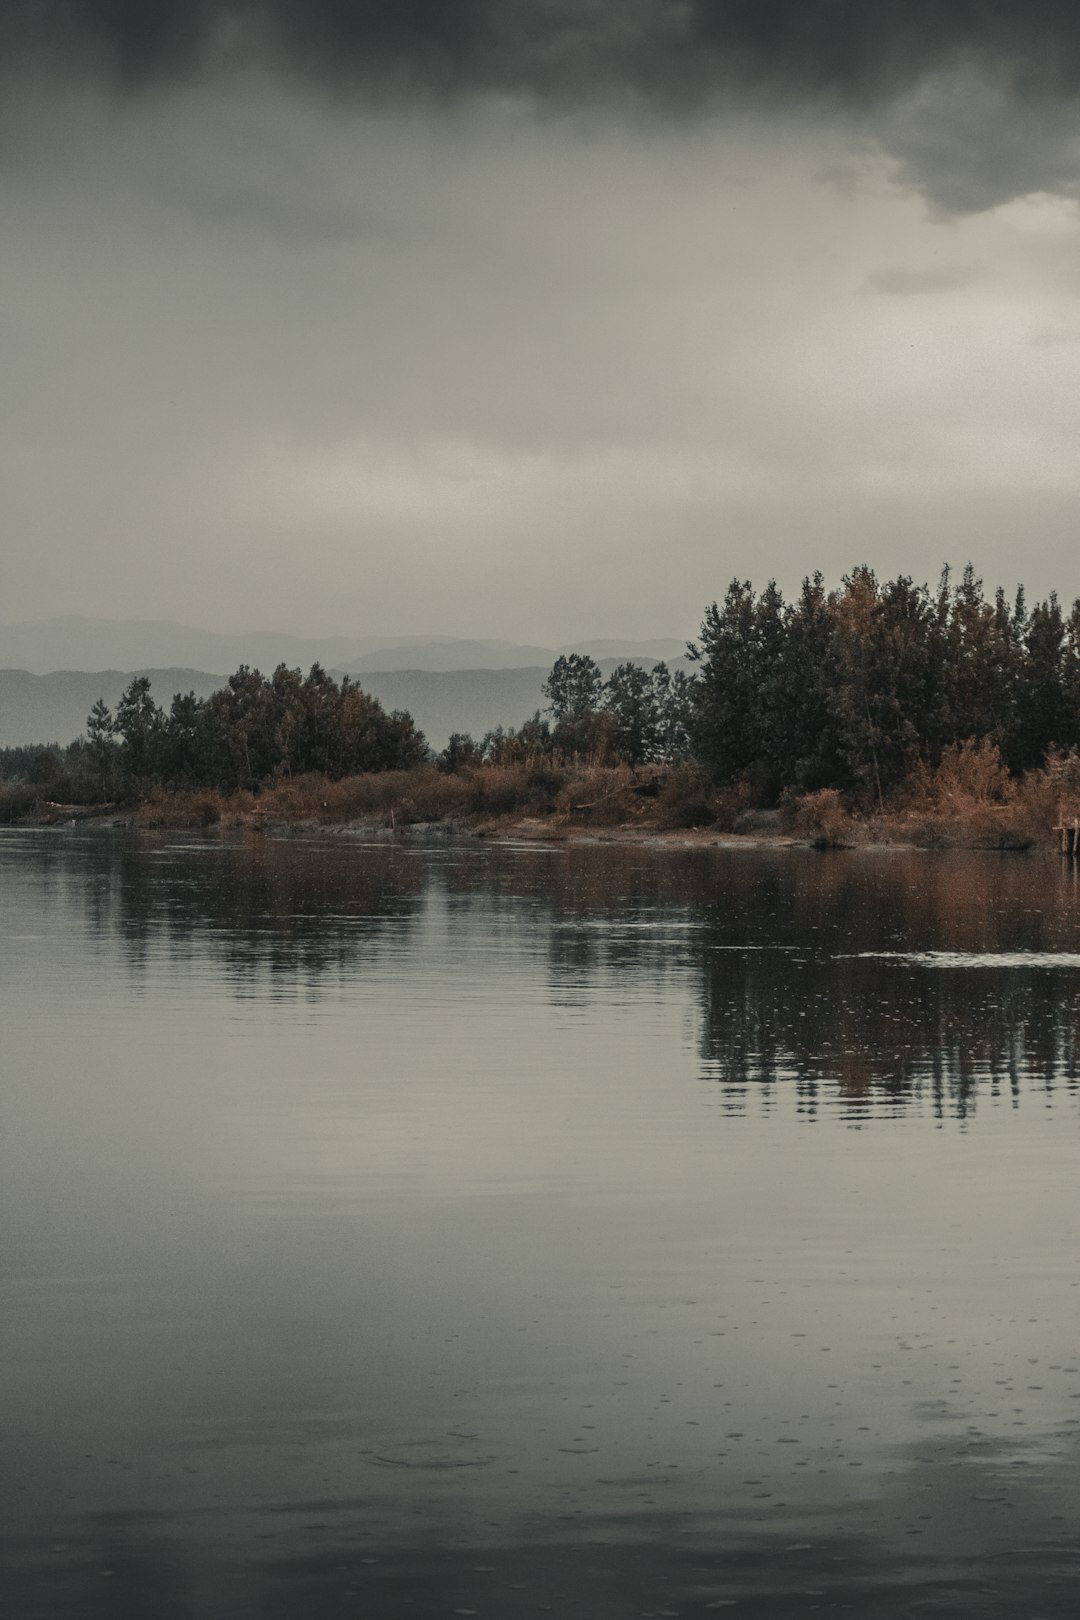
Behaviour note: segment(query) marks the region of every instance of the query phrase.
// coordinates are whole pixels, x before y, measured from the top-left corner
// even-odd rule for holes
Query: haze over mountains
[[[242,662],[269,671],[281,662],[306,669],[316,660],[336,674],[350,673],[388,709],[408,709],[433,747],[440,750],[454,730],[480,735],[498,726],[516,726],[543,705],[542,683],[559,652],[588,652],[606,673],[628,658],[651,665],[662,658],[676,666],[683,661],[686,643],[672,639],[619,640],[599,639],[558,648],[498,641],[443,637],[345,637],[305,638],[270,632],[230,635],[198,630],[169,621],[120,621],[69,617],[0,626],[0,746],[68,741],[83,732],[90,707],[101,696],[112,708],[133,674],[149,674],[156,701],[167,707],[177,690],[208,696]]]
[[[432,671],[549,667],[559,653],[580,651],[599,659],[651,658],[655,660],[677,658],[685,653],[685,642],[673,639],[597,639],[556,647],[441,636],[300,637],[283,632],[229,634],[207,631],[166,620],[112,620],[77,616],[65,616],[0,626],[0,667],[44,674],[62,670],[101,671],[187,668],[225,676],[244,663],[268,672],[281,662],[307,669],[314,661],[347,673],[413,669]]]

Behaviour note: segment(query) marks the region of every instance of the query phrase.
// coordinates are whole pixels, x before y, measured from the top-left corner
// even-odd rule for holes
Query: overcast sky
[[[177,618],[216,629],[486,635],[560,644],[580,635],[687,635],[734,574],[793,587],[814,567],[834,580],[858,562],[934,580],[943,561],[973,561],[989,581],[1080,595],[1077,536],[1080,489],[1080,10],[1073,0],[506,0],[165,0],[0,0],[0,354],[0,621],[68,613]]]

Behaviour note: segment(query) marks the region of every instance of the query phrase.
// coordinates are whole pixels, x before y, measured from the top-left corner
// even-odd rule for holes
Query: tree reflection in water
[[[968,1118],[982,1094],[1019,1101],[1026,1086],[1076,1093],[1080,1017],[1080,907],[1074,870],[1042,856],[872,851],[823,855],[801,850],[694,850],[597,844],[544,847],[365,845],[354,839],[52,837],[34,839],[31,849],[43,898],[64,892],[96,935],[120,934],[132,972],[209,952],[238,996],[258,981],[275,999],[338,993],[364,964],[401,950],[435,914],[450,939],[473,930],[510,957],[542,943],[553,1006],[587,1006],[600,992],[641,996],[690,991],[698,1009],[696,1042],[703,1072],[732,1110],[789,1097],[807,1118],[829,1105],[855,1123],[925,1100],[939,1117]],[[1001,966],[980,965],[986,956],[1005,956]]]

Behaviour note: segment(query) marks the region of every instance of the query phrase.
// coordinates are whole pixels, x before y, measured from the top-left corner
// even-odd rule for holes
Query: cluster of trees
[[[481,743],[455,736],[441,761],[448,770],[473,762],[542,755],[584,756],[633,764],[693,759],[718,787],[745,782],[757,804],[775,803],[782,797],[833,788],[878,808],[923,765],[934,768],[947,748],[970,740],[992,743],[1013,775],[1043,764],[1051,750],[1080,751],[1080,600],[1066,614],[1055,594],[1029,608],[1022,587],[1011,601],[1000,588],[990,600],[970,564],[957,581],[946,568],[934,590],[903,575],[881,582],[870,568],[861,566],[828,591],[820,574],[805,579],[797,599],[787,603],[774,581],[758,592],[749,581],[734,580],[723,600],[708,607],[698,640],[687,649],[697,668],[692,675],[624,663],[605,682],[594,660],[578,655],[558,659],[544,688],[549,707],[515,732],[491,732]]]
[[[936,766],[945,748],[971,739],[991,741],[1014,774],[1042,764],[1050,750],[1080,748],[1080,601],[1065,615],[1055,595],[1029,609],[1021,589],[1011,603],[1000,589],[990,601],[970,565],[955,584],[946,569],[935,591],[904,576],[883,583],[865,566],[845,577],[839,589],[826,591],[820,573],[804,581],[799,598],[787,604],[773,582],[758,594],[747,581],[733,581],[722,603],[710,606],[692,656],[697,662],[691,732],[693,752],[719,785],[748,778],[760,801],[831,786],[879,806],[921,763]]]
[[[684,672],[622,663],[606,681],[594,659],[577,653],[557,660],[543,689],[549,706],[516,729],[496,728],[480,740],[457,733],[435,758],[408,713],[390,713],[346,676],[339,683],[316,664],[306,677],[282,664],[268,678],[244,665],[207,699],[177,693],[167,712],[155,702],[148,677],[134,677],[113,711],[100,699],[91,710],[84,735],[63,750],[57,745],[0,749],[0,779],[28,784],[42,796],[73,802],[133,798],[153,787],[253,790],[287,777],[312,772],[334,779],[356,773],[409,769],[433,761],[448,773],[478,765],[589,757],[595,761],[641,764],[689,757],[693,686]]]
[[[352,773],[411,768],[426,761],[430,751],[408,713],[390,713],[346,676],[339,683],[316,663],[306,676],[281,664],[269,678],[243,665],[208,699],[178,692],[167,712],[155,702],[147,676],[134,677],[113,711],[99,699],[88,717],[86,734],[68,749],[9,750],[11,766],[23,765],[25,777],[46,791],[62,787],[73,800],[129,798],[153,786],[249,791],[292,775],[316,771],[334,779]]]
[[[935,767],[948,747],[972,740],[993,743],[1013,775],[1042,764],[1051,750],[1080,751],[1080,600],[1066,615],[1054,594],[1029,609],[1021,589],[1010,602],[1000,590],[989,600],[970,565],[956,582],[946,569],[934,591],[904,575],[881,582],[870,568],[858,568],[831,591],[816,573],[788,603],[773,582],[759,592],[747,581],[734,580],[723,600],[708,607],[698,641],[688,649],[695,672],[623,663],[605,680],[593,658],[578,654],[558,658],[543,688],[548,707],[516,730],[454,736],[436,762],[444,771],[523,760],[587,758],[633,765],[694,760],[717,787],[744,782],[759,805],[824,788],[836,788],[867,805],[880,806],[922,766]],[[147,678],[134,678],[113,713],[100,701],[89,716],[86,734],[68,749],[0,750],[0,773],[39,783],[45,795],[62,777],[70,798],[131,796],[151,785],[253,790],[284,777],[313,771],[332,777],[428,764],[433,756],[408,713],[389,713],[347,677],[338,682],[316,664],[307,676],[281,665],[268,677],[244,666],[208,699],[177,693],[167,713],[154,702]]]
[[[604,683],[599,668],[590,657],[575,654],[557,659],[543,688],[551,716],[553,745],[567,753],[605,750],[630,766],[685,759],[690,754],[694,696],[691,682],[683,671],[670,672],[665,662],[657,663],[651,671],[631,661],[619,665]]]
[[[670,671],[665,663],[657,663],[651,671],[631,661],[619,665],[605,681],[598,665],[589,655],[559,656],[542,688],[548,706],[516,729],[495,728],[478,741],[467,734],[455,733],[437,762],[442,770],[452,771],[483,763],[504,764],[540,758],[572,759],[586,757],[599,762],[635,765],[684,760],[690,756],[693,706],[692,683],[683,670]]]

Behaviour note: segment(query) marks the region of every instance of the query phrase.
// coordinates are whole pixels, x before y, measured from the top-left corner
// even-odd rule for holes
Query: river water
[[[816,1613],[1052,1620],[1076,1614],[1080,1556],[1080,902],[1074,872],[1051,856],[511,846],[92,833],[69,829],[0,836],[0,1445],[0,1612],[14,1620],[460,1616],[798,1616]]]

